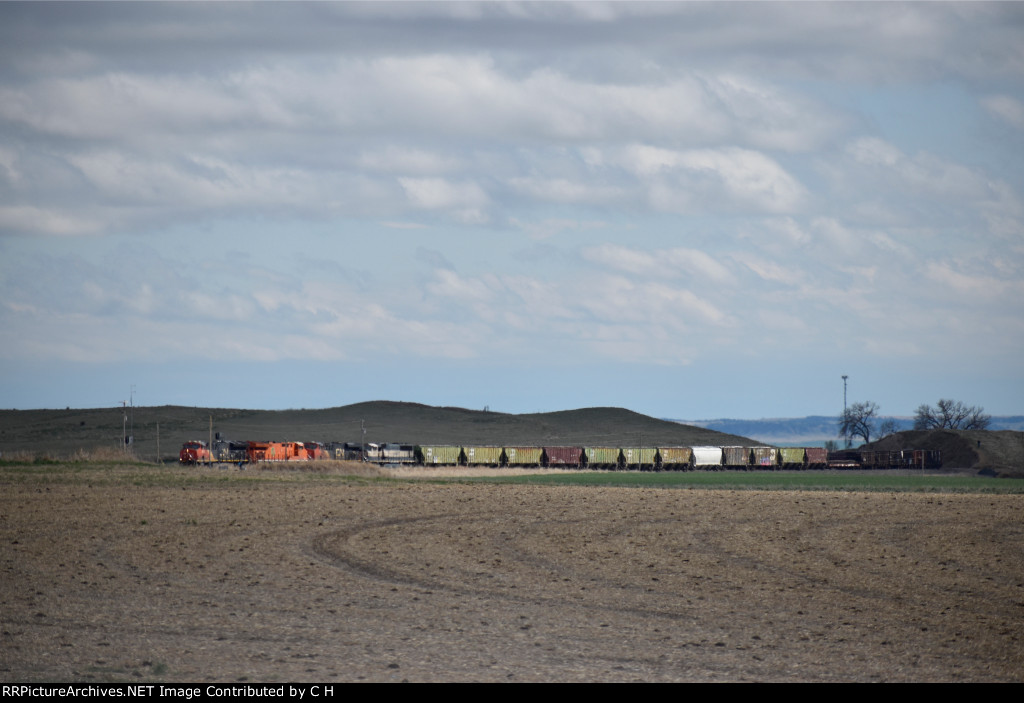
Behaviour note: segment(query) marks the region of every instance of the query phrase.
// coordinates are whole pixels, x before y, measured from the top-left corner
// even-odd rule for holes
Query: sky
[[[613,405],[664,418],[756,418],[838,414],[846,398],[877,403],[883,415],[911,415],[919,405],[950,397],[997,414],[1024,414],[1024,9],[1021,3],[206,3],[4,3],[0,7],[0,408],[33,408],[179,405],[275,409],[329,407],[380,399],[521,413]]]

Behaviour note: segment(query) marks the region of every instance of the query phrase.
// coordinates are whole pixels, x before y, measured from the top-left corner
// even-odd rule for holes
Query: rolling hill
[[[590,445],[637,446],[750,445],[758,443],[745,437],[653,418],[626,409],[605,407],[519,415],[388,401],[374,401],[333,408],[274,411],[258,410],[193,408],[178,406],[135,407],[128,422],[121,408],[0,411],[0,453],[25,451],[67,456],[81,449],[120,448],[124,430],[134,425],[134,449],[139,458],[175,458],[182,443],[190,439],[207,440],[212,432],[234,440],[317,441],[388,442],[416,444],[528,445]]]

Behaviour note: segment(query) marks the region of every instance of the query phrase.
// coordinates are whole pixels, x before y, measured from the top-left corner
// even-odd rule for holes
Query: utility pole
[[[134,407],[133,398],[135,385],[131,383],[130,388],[130,432],[128,436],[128,445],[133,447],[134,443]]]
[[[844,383],[844,409],[843,416],[845,420],[847,411],[847,383],[848,375],[841,375]],[[849,449],[851,444],[849,435],[847,435],[846,442],[846,448]]]
[[[127,401],[122,400],[123,427],[121,448],[123,453],[127,453],[127,423],[128,417],[125,409],[127,405]]]

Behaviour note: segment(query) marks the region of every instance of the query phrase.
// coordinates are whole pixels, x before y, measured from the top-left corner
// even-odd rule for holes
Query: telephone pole
[[[848,375],[841,375],[844,383],[844,410],[843,414],[844,422],[847,414],[847,383]],[[847,435],[846,440],[846,448],[849,449],[852,443],[849,435]]]
[[[127,401],[122,400],[122,409],[123,421],[121,449],[123,453],[127,453],[128,440],[127,429],[127,423],[128,417],[125,409],[127,405]]]
[[[128,435],[128,445],[133,447],[134,443],[134,405],[133,398],[135,385],[131,383],[130,388],[130,431]]]

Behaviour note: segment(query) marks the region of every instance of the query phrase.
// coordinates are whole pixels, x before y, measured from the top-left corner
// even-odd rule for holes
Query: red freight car
[[[542,463],[547,466],[552,467],[578,468],[582,463],[583,451],[583,447],[543,447]]]

